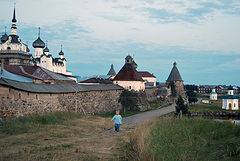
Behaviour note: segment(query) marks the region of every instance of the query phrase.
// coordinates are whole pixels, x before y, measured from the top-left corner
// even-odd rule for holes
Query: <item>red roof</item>
[[[133,66],[132,64],[128,63],[126,63],[115,77],[114,80],[116,81],[120,80],[121,81],[144,81],[141,76],[136,70]]]
[[[152,77],[156,78],[154,75],[149,73],[150,72],[144,71],[138,71],[138,72],[141,76],[142,77]]]
[[[68,78],[58,74],[50,71],[44,68],[37,66],[28,66],[10,65],[4,65],[4,69],[11,73],[17,74],[19,75],[33,79],[44,80],[65,80],[63,81],[72,80]]]

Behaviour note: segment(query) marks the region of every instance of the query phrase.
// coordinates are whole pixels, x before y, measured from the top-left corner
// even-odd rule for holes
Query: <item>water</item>
[[[218,120],[220,119],[216,120],[219,122],[223,122],[228,121],[232,123],[240,126],[240,120],[228,119],[230,120]]]

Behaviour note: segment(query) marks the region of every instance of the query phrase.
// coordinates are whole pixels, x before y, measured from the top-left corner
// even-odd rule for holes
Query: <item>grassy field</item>
[[[110,118],[105,118],[97,116],[84,116],[73,113],[55,113],[43,116],[32,116],[20,118],[12,121],[4,122],[0,123],[0,160],[5,160],[9,161],[14,160],[25,160],[23,161],[32,160],[65,160],[69,161],[74,160],[85,160],[83,161],[92,160],[113,160],[121,158],[121,154],[118,153],[120,146],[122,143],[132,130],[132,127],[125,125],[121,126],[121,132],[116,134],[113,130],[113,125],[110,121]]]
[[[210,104],[197,104],[189,106],[189,111],[192,112],[219,112],[230,111],[232,110],[228,110],[222,109],[222,100],[218,99],[220,100],[214,101],[210,101]]]
[[[125,153],[126,160],[150,161],[165,160],[173,161],[184,160],[182,161],[189,160],[210,160],[208,161],[217,160],[224,160],[222,161],[231,160],[239,160],[240,156],[240,127],[227,122],[221,123],[213,120],[193,119],[181,118],[183,119],[169,118],[158,118],[151,121],[146,122],[141,125],[133,132],[127,145],[123,148]]]

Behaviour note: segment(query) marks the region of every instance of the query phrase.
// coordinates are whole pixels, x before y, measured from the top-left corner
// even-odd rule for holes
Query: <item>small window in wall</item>
[[[7,50],[11,50],[11,48],[9,47],[7,47]]]
[[[36,95],[36,99],[38,99],[38,95]]]
[[[21,99],[21,93],[19,93],[19,99]]]
[[[236,107],[236,104],[234,102],[234,107]]]
[[[131,89],[131,86],[129,86],[129,89]]]

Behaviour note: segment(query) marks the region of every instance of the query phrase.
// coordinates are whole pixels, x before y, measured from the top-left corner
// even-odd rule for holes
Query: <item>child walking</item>
[[[115,131],[118,132],[120,131],[120,126],[122,123],[122,118],[120,114],[119,115],[119,110],[116,110],[116,114],[112,119],[111,121],[115,120]]]

